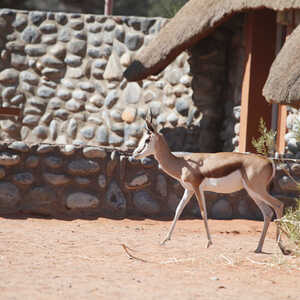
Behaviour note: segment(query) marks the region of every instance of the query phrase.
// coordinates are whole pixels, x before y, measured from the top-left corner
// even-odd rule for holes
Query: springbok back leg
[[[173,232],[177,221],[181,214],[182,214],[183,210],[191,198],[193,196],[194,192],[186,189],[185,190],[184,194],[176,209],[175,215],[169,231],[166,237],[161,243],[161,245],[165,244],[167,241],[171,239],[171,236]]]
[[[270,222],[272,218],[273,212],[271,216],[270,209],[271,206],[274,209],[277,219],[281,218],[283,214],[283,203],[269,194],[267,190],[265,189],[258,190],[253,188],[248,185],[243,180],[245,188],[249,194],[257,204],[261,210],[263,214],[264,218],[264,228],[257,248],[255,252],[260,253],[262,250],[263,243],[265,237],[262,235],[265,235],[267,231]],[[277,224],[276,237],[276,241],[279,247],[283,254],[289,254],[282,245],[280,235],[279,227]]]
[[[268,228],[273,216],[273,211],[271,207],[270,207],[264,202],[260,200],[256,197],[250,194],[250,195],[253,199],[257,205],[260,209],[263,215],[264,221],[263,229],[259,241],[258,245],[255,251],[255,253],[261,253],[262,251],[262,249],[265,239]]]
[[[204,223],[207,236],[207,243],[206,248],[208,248],[211,244],[212,246],[212,242],[208,226],[207,217],[207,213],[205,197],[203,192],[200,185],[200,187],[195,187],[195,192],[199,206]]]
[[[265,202],[271,205],[275,212],[276,216],[277,220],[278,219],[282,218],[283,214],[283,212],[284,204],[280,201],[272,196],[265,190],[264,190],[258,195],[261,195],[262,198],[260,199],[266,199]],[[279,247],[281,251],[284,255],[289,255],[290,253],[290,251],[285,248],[282,243],[280,233],[280,229],[278,224],[277,223],[276,234],[276,240]]]

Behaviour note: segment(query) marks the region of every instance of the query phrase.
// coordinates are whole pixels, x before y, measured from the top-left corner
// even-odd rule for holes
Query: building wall
[[[58,217],[108,216],[112,217],[172,215],[184,190],[177,182],[161,172],[153,159],[147,158],[139,162],[125,156],[123,152],[135,148],[143,132],[145,117],[150,109],[158,127],[165,136],[173,151],[231,151],[236,147],[238,131],[239,92],[243,60],[241,36],[242,19],[238,17],[231,22],[220,27],[217,31],[190,50],[190,55],[183,53],[160,74],[144,80],[142,84],[130,83],[123,79],[122,73],[132,60],[135,53],[147,44],[167,21],[159,18],[151,19],[131,17],[110,17],[91,15],[16,11],[4,9],[0,11],[0,88],[1,92],[0,105],[4,107],[18,107],[21,111],[20,117],[0,116],[0,214],[30,213]],[[257,208],[245,193],[241,192],[225,196],[207,192],[209,216],[219,218],[243,217],[260,218]],[[199,210],[194,198],[184,212],[191,216],[199,216]],[[283,195],[284,182],[275,186],[277,195]]]
[[[29,144],[45,142],[47,143],[104,146],[130,149],[136,146],[141,136],[146,114],[150,109],[158,126],[165,135],[173,151],[232,151],[237,145],[239,110],[239,81],[243,67],[242,34],[242,17],[234,17],[232,21],[222,26],[213,34],[190,50],[191,57],[185,52],[178,56],[174,62],[158,75],[143,81],[142,85],[127,82],[122,76],[123,72],[132,60],[135,52],[143,48],[168,20],[159,18],[113,17],[73,14],[1,10],[2,29],[0,33],[1,51],[0,78],[0,105],[6,107],[20,107],[21,117],[0,117],[0,141],[21,140]]]
[[[300,110],[298,110],[294,108],[289,107],[288,109],[287,124],[287,132],[285,136],[287,157],[293,158],[300,159],[300,141],[299,143],[300,135]]]
[[[0,139],[4,141],[17,139],[30,143],[44,142],[60,144],[92,145],[118,147],[125,149],[135,147],[142,134],[143,122],[149,108],[161,126],[176,127],[178,123],[183,124],[187,122],[189,109],[194,108],[189,98],[191,92],[189,70],[186,53],[181,54],[175,63],[160,75],[144,82],[142,87],[137,83],[127,83],[122,76],[124,70],[132,60],[133,54],[149,42],[167,20],[123,17],[111,17],[88,15],[38,12],[24,12],[9,10],[1,10],[1,71],[0,75],[1,93],[0,106],[18,106],[22,112],[21,117],[17,119],[2,118]],[[190,118],[189,122],[193,124],[194,120]]]

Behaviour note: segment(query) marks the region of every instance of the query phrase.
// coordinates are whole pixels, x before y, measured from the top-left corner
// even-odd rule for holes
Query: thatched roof
[[[295,107],[300,108],[300,25],[299,25],[288,38],[272,65],[270,71],[268,78],[263,89],[263,94],[267,101],[275,103],[288,104]]]
[[[130,81],[137,81],[160,72],[178,56],[181,52],[190,47],[201,39],[208,35],[213,29],[228,17],[234,14],[247,10],[265,8],[281,11],[282,10],[294,8],[300,8],[300,0],[189,0],[166,25],[150,43],[138,53],[133,62],[125,71],[124,76]]]

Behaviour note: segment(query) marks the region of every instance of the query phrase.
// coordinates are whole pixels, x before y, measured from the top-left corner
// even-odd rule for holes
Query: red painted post
[[[260,135],[257,130],[260,118],[262,117],[266,123],[267,127],[270,129],[272,113],[272,106],[266,102],[262,94],[262,89],[268,75],[270,67],[275,57],[276,33],[276,13],[270,10],[262,10],[249,12],[247,16],[247,21],[245,29],[246,47],[246,53],[247,59],[242,86],[241,112],[240,129],[240,138],[239,151],[242,152],[257,152],[256,151],[252,144],[252,137],[256,138]],[[265,29],[262,32],[261,28]]]
[[[104,14],[107,15],[112,15],[113,11],[113,0],[105,0],[105,5]]]

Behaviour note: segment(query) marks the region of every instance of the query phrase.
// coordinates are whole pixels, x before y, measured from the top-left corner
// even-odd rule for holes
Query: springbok
[[[275,167],[273,162],[267,158],[260,155],[229,152],[211,153],[193,153],[176,156],[171,152],[163,136],[157,132],[149,121],[146,121],[146,131],[138,146],[134,151],[132,155],[134,159],[140,159],[153,154],[160,166],[167,174],[179,181],[185,190],[183,196],[176,209],[175,215],[169,231],[162,244],[171,239],[175,225],[183,210],[195,192],[204,223],[207,237],[207,249],[212,243],[208,226],[206,204],[204,195],[204,191],[210,191],[220,193],[230,193],[238,191],[244,188],[259,207],[263,215],[264,221],[263,229],[255,253],[261,253],[268,228],[273,215],[273,208],[275,212],[278,220],[283,216],[283,203],[270,195],[267,190],[267,188],[275,173]],[[287,254],[281,242],[279,229],[277,226],[276,240],[281,251],[285,254]]]

